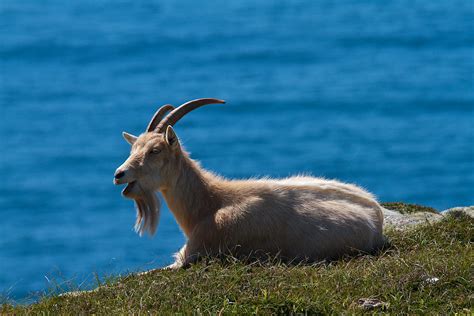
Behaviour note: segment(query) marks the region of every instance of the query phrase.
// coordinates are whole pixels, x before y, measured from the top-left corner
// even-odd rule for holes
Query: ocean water
[[[474,204],[474,11],[472,1],[275,1],[180,2],[167,0],[145,4],[134,1],[29,1],[2,0],[0,6],[0,176],[0,294],[21,301],[55,286],[66,290],[70,282],[86,287],[94,284],[94,272],[101,276],[153,268],[173,262],[171,256],[185,241],[170,212],[165,207],[156,237],[140,237],[132,231],[135,215],[133,203],[120,197],[121,188],[111,184],[114,171],[128,155],[129,147],[120,136],[122,131],[141,134],[157,107],[166,103],[178,104],[199,97],[225,98],[227,105],[211,105],[195,111],[175,126],[186,149],[206,168],[233,179],[260,176],[283,177],[299,172],[356,183],[376,194],[381,201],[403,201],[431,206],[439,209]]]

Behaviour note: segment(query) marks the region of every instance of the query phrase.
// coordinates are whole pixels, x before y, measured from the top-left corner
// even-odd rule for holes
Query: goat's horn
[[[163,105],[159,110],[158,109],[152,118],[146,130],[148,132],[154,131],[156,127],[161,121],[168,112],[174,110],[174,108],[172,105],[168,104],[165,104],[167,105]]]
[[[198,99],[187,102],[175,109],[166,116],[159,124],[156,128],[157,133],[162,133],[166,130],[167,126],[172,126],[176,123],[186,114],[195,109],[204,105],[220,103],[222,104],[226,102],[223,100],[211,98],[204,98],[202,99]]]

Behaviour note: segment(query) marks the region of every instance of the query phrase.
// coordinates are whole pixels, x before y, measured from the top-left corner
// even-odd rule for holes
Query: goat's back
[[[279,180],[269,180],[230,181],[225,184],[228,194],[225,206],[216,213],[214,219],[220,248],[224,243],[227,248],[238,246],[242,255],[258,252],[273,254],[279,253],[283,258],[312,261],[337,257],[359,251],[370,253],[380,247],[384,241],[382,233],[383,219],[381,208],[372,195],[359,187],[335,181],[309,177],[296,177]]]

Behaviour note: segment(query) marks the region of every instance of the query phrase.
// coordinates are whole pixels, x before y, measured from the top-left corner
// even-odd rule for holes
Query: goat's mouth
[[[136,181],[132,181],[128,183],[127,183],[126,187],[122,190],[122,194],[123,196],[127,196],[131,194],[133,190],[136,185]]]

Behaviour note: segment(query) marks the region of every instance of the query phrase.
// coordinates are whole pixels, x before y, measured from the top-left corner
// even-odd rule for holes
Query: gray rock
[[[376,309],[387,310],[389,306],[389,304],[380,300],[373,298],[362,298],[357,301],[357,302],[360,307],[367,310],[372,310]]]
[[[395,229],[400,230],[420,224],[425,223],[433,223],[442,219],[443,217],[440,213],[420,212],[408,214],[402,214],[396,211],[392,210],[384,209],[384,227],[390,227]]]
[[[449,214],[454,214],[461,212],[466,214],[474,218],[474,206],[467,206],[465,207],[459,207],[451,208],[439,213],[423,212],[412,213],[406,214],[402,214],[396,211],[383,208],[385,209],[383,210],[384,216],[384,227],[389,227],[398,230],[402,230],[406,228],[425,223],[432,223],[436,222],[440,220],[445,216]]]
[[[456,207],[445,210],[441,212],[441,214],[446,215],[450,213],[462,212],[466,214],[471,217],[474,217],[474,206],[468,206],[464,207]]]

